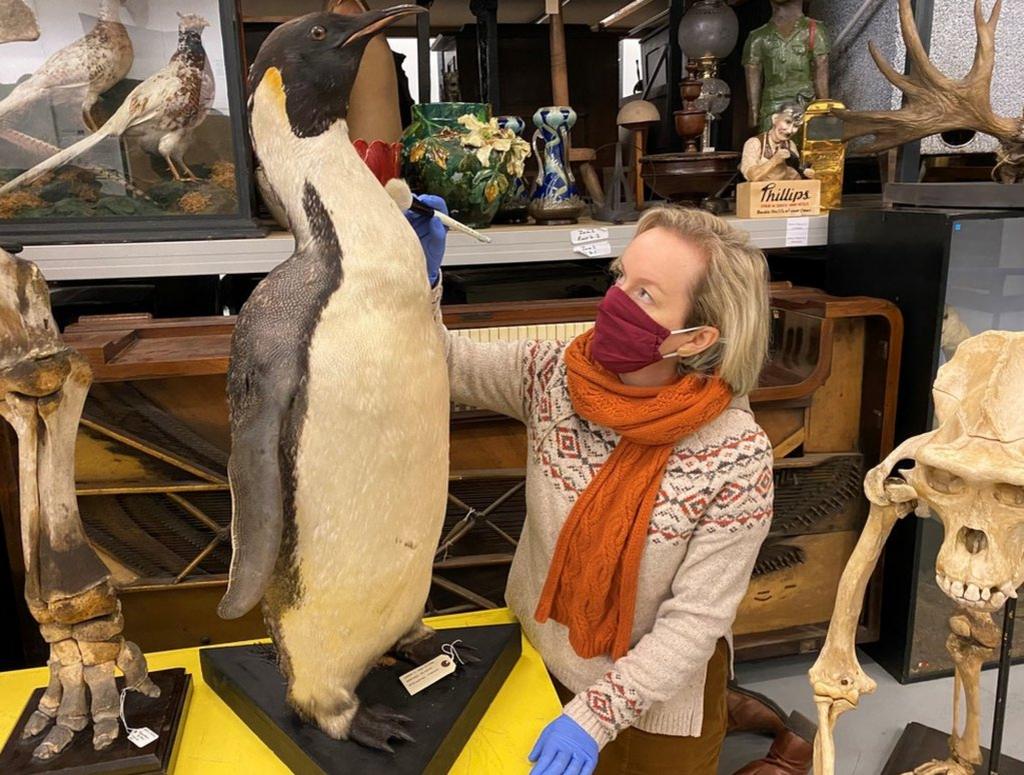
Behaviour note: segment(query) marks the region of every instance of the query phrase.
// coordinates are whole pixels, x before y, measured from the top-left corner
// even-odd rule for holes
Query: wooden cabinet
[[[68,328],[64,338],[87,358],[95,372],[78,439],[77,477],[80,508],[87,533],[118,582],[132,637],[145,649],[164,649],[263,635],[258,613],[228,623],[215,616],[216,602],[225,587],[230,556],[230,495],[225,471],[229,446],[225,384],[233,317],[164,320],[124,315],[86,318]],[[750,403],[775,446],[776,515],[736,626],[740,654],[761,655],[811,650],[822,642],[839,578],[868,510],[860,489],[863,473],[891,448],[902,320],[894,305],[877,299],[831,297],[812,289],[776,284],[772,289],[773,341],[771,357]],[[523,478],[527,452],[523,425],[501,416],[454,406],[451,433],[451,475],[448,512],[429,603],[432,613],[501,606],[505,579],[525,513]],[[570,338],[593,323],[597,299],[453,305],[444,309],[446,325],[458,334],[488,340],[500,338]],[[2,504],[10,558],[18,564],[16,493],[8,490]],[[861,636],[870,638],[877,624],[877,594],[871,595]],[[14,450],[9,441],[0,450],[0,464],[9,467]]]

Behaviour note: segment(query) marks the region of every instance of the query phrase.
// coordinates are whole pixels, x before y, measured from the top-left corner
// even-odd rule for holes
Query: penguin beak
[[[357,41],[374,35],[393,24],[401,17],[428,12],[426,8],[413,5],[400,5],[376,11],[368,12],[352,18],[357,29],[343,41],[342,46],[346,46]]]

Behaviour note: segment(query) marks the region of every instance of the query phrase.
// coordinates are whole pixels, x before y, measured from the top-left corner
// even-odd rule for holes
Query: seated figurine
[[[796,145],[791,138],[799,129],[803,116],[803,110],[795,103],[784,103],[772,116],[772,125],[770,129],[747,140],[744,145],[739,169],[747,181],[794,180],[814,177],[814,171],[810,167],[801,168],[799,155]]]

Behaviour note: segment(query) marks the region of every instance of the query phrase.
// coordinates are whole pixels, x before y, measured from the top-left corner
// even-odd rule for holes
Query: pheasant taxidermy
[[[97,129],[91,115],[91,110],[101,95],[124,78],[133,64],[134,53],[131,41],[120,19],[121,0],[101,0],[98,21],[88,33],[51,55],[34,74],[16,86],[14,90],[0,102],[0,127],[31,104],[47,98],[52,102],[81,101],[82,118],[91,132]]]
[[[205,119],[213,99],[213,79],[201,39],[202,31],[209,23],[201,17],[193,14],[180,15],[177,49],[166,66],[136,86],[108,121],[94,133],[42,162],[1,187],[0,195],[32,182],[48,171],[61,167],[85,153],[107,137],[119,137],[129,132],[138,137],[143,148],[164,158],[175,179],[182,179],[181,168],[188,179],[197,179],[182,158],[189,146],[195,129]]]
[[[38,39],[40,33],[34,13],[22,0],[0,0],[0,44],[4,43],[22,41],[33,41]]]
[[[899,0],[901,31],[912,66],[909,76],[900,74],[882,56],[874,43],[868,44],[871,56],[886,79],[904,93],[903,107],[894,111],[835,111],[844,123],[844,141],[871,134],[876,139],[864,150],[869,153],[881,152],[918,139],[951,130],[975,130],[995,137],[1000,143],[992,178],[1004,183],[1024,182],[1024,118],[998,116],[992,109],[990,94],[995,58],[995,33],[1003,0],[996,0],[988,21],[984,16],[980,0],[975,0],[974,6],[977,40],[973,65],[965,77],[955,80],[942,73],[930,60],[918,32],[909,0]]]

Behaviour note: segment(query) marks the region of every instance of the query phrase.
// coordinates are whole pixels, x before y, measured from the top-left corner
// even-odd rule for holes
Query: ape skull
[[[989,331],[962,342],[951,361],[941,368],[932,390],[938,428],[906,443],[889,458],[911,457],[916,465],[903,474],[918,496],[918,515],[934,514],[944,525],[944,538],[936,563],[936,579],[941,589],[959,605],[985,612],[998,611],[1024,581],[1024,332]],[[914,448],[911,454],[900,454],[909,446]]]

